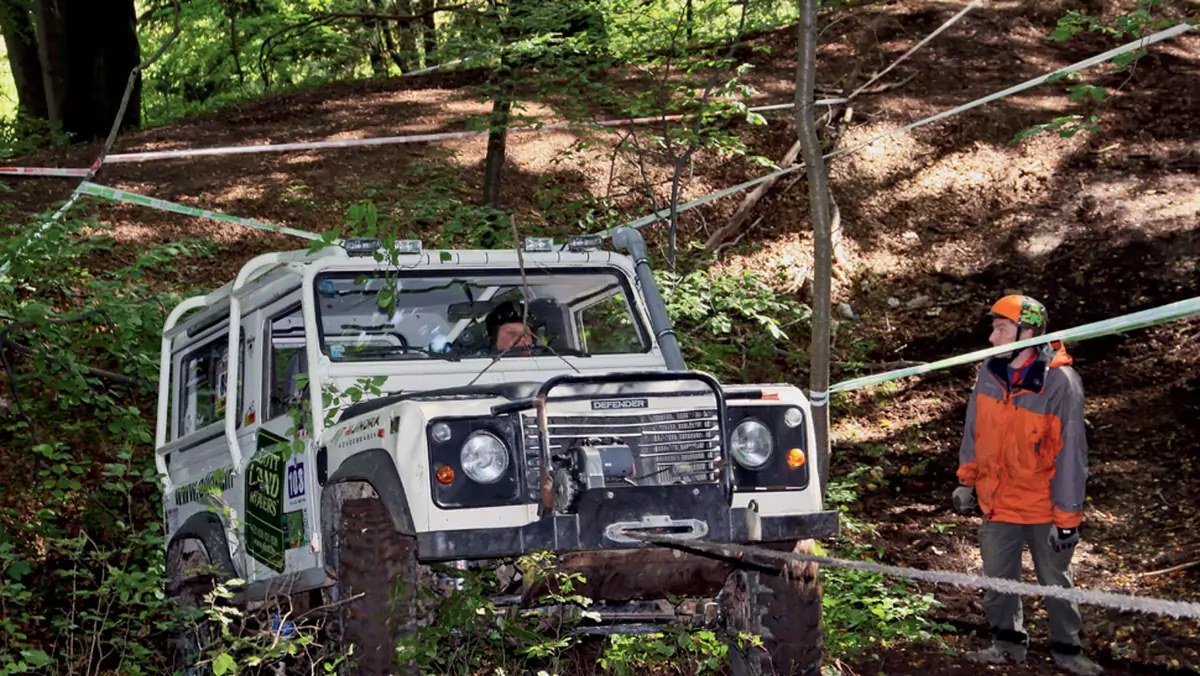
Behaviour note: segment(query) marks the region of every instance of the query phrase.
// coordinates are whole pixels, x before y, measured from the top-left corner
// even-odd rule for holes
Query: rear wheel
[[[822,597],[818,566],[814,563],[789,562],[781,569],[768,571],[742,564],[731,573],[719,596],[721,622],[728,639],[733,676],[766,676],[774,674],[790,676],[817,676],[820,672],[823,642],[821,605]],[[813,540],[797,542],[793,551],[808,554],[813,552]],[[739,639],[739,634],[749,634],[761,638],[761,648]]]
[[[344,653],[352,647],[353,651],[345,661],[352,665],[345,672],[368,676],[407,673],[405,666],[395,664],[396,643],[401,637],[415,632],[417,615],[415,609],[419,567],[416,557],[416,538],[398,533],[383,503],[377,498],[348,499],[342,505],[340,522],[336,536],[336,569],[339,583],[329,589],[330,602],[337,604],[331,619],[333,638],[340,642]]]
[[[197,539],[172,542],[167,553],[166,570],[170,586],[168,592],[179,607],[188,617],[172,631],[168,638],[168,652],[169,666],[172,670],[185,676],[207,676],[212,671],[208,668],[204,651],[213,646],[219,637],[219,629],[201,612],[204,607],[204,596],[215,587],[215,578],[207,550]]]

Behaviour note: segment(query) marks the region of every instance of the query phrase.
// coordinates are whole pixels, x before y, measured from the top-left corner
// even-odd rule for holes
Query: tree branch
[[[293,30],[308,29],[334,21],[336,17],[331,18],[318,16],[311,18],[299,23],[286,26],[273,33],[264,39],[261,45],[258,60],[259,72],[265,88],[270,88],[270,78],[267,71],[266,64],[267,58],[274,48],[274,40]]]
[[[1136,577],[1140,579],[1167,574],[1184,570],[1194,567],[1200,566],[1200,560],[1196,560],[1163,569],[1139,574]]]
[[[154,386],[153,381],[128,376],[97,368],[79,365],[85,375],[115,383],[135,387],[149,388]],[[28,355],[34,353],[31,348],[9,338],[4,343],[10,346],[17,352]],[[46,358],[64,365],[71,366],[70,362],[54,355],[45,354]]]
[[[758,202],[771,190],[781,177],[777,176],[758,186],[743,199],[728,223],[717,230],[705,242],[703,252],[707,254],[714,252],[720,245],[741,228],[742,224],[746,222]],[[801,149],[801,144],[798,139],[786,153],[779,164],[780,168],[785,168],[794,165]]]
[[[323,13],[320,17],[328,18],[361,19],[395,22],[411,22],[418,21],[439,12],[451,11],[459,13],[480,14],[480,12],[468,8],[467,4],[461,4],[431,8],[414,14],[402,15],[368,13],[346,12],[335,12]]]
[[[432,8],[412,14],[403,15],[351,12],[332,12],[316,14],[304,21],[284,27],[265,38],[260,48],[259,61],[260,74],[268,88],[270,83],[266,71],[266,61],[277,39],[294,30],[309,29],[317,26],[330,24],[340,20],[364,20],[409,23],[420,21],[439,12],[453,12],[480,15],[481,12],[471,9],[465,3]]]
[[[680,189],[680,180],[683,167],[687,165],[699,144],[698,138],[704,121],[704,111],[712,91],[721,75],[725,70],[725,66],[718,65],[708,82],[700,100],[690,142],[687,149],[677,160],[674,168],[669,206],[670,210],[668,229],[668,261],[671,271],[675,271],[677,249],[676,242],[678,227],[678,197]],[[742,41],[749,4],[749,0],[745,0],[741,5],[742,9],[734,38],[724,59],[727,62],[731,60],[738,46]]]

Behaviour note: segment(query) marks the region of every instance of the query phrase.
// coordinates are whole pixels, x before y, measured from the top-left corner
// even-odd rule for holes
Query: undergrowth
[[[824,587],[823,612],[826,634],[826,649],[834,656],[852,656],[902,643],[941,643],[941,636],[954,630],[952,626],[931,620],[931,611],[942,606],[931,594],[920,592],[908,581],[890,579],[878,573],[827,567],[822,570],[822,582]],[[859,500],[861,484],[881,480],[875,467],[860,465],[840,477],[831,477],[826,496],[826,506],[840,511],[844,535],[824,544],[825,554],[856,560],[876,561],[883,554],[882,550],[865,542],[866,538],[878,535],[873,526],[856,518],[849,507]]]
[[[6,467],[0,495],[4,516],[0,530],[0,676],[24,673],[56,674],[110,669],[129,674],[165,673],[165,640],[180,628],[205,619],[223,627],[216,641],[206,646],[209,663],[218,672],[237,673],[295,652],[313,639],[301,632],[282,645],[253,618],[235,615],[223,601],[239,581],[228,581],[208,595],[198,615],[181,613],[167,596],[158,483],[151,450],[159,331],[167,309],[194,289],[162,285],[172,271],[219,252],[211,242],[196,241],[149,247],[127,265],[103,272],[91,270],[87,262],[110,251],[114,242],[101,224],[77,212],[55,222],[42,213],[29,224],[9,226],[14,235],[0,243],[0,256],[13,265],[0,285],[0,330],[10,371],[3,390],[10,408],[0,424],[8,447],[28,449],[19,462]],[[697,270],[659,275],[672,314],[693,353],[693,365],[734,381],[784,359],[790,344],[807,330],[808,309],[773,289],[770,276],[757,273],[722,278]],[[480,601],[481,580],[465,579],[455,613],[412,643],[413,657],[446,674],[480,664],[536,664],[554,674],[578,646],[567,630],[586,620],[590,601],[572,592],[573,579],[558,580],[554,602],[578,609],[578,615],[550,626],[541,618],[508,614]],[[835,657],[901,640],[930,638],[938,628],[923,619],[933,600],[871,575],[825,570],[827,646]],[[598,660],[610,673],[643,673],[657,665],[689,665],[685,674],[717,670],[727,660],[723,645],[711,632],[667,630],[659,634],[607,639]],[[372,201],[351,205],[351,228],[379,230],[398,227]],[[463,230],[446,236],[470,247],[481,234],[465,228],[474,208],[464,199],[447,210],[462,209]],[[830,488],[831,503],[844,506],[857,498],[848,477]],[[471,646],[469,662],[449,662],[448,645]],[[427,208],[416,202],[403,207],[409,218]]]
[[[167,306],[179,298],[172,292],[151,292],[140,280],[146,270],[168,271],[186,257],[212,253],[208,245],[151,248],[130,265],[103,274],[88,269],[87,258],[105,253],[112,243],[101,225],[73,214],[54,223],[43,213],[13,236],[0,240],[0,258],[12,265],[0,284],[0,339],[6,376],[3,391],[7,406],[0,419],[4,447],[25,452],[8,454],[0,487],[0,576],[0,674],[96,673],[106,669],[128,674],[160,673],[159,642],[174,613],[165,595],[159,496],[150,448],[153,437],[151,418],[159,330]],[[99,234],[82,236],[83,228],[95,229]]]

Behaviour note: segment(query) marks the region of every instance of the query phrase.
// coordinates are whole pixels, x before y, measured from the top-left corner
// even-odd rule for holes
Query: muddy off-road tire
[[[204,607],[204,595],[215,587],[215,582],[207,552],[202,545],[185,553],[184,542],[175,542],[167,549],[166,570],[169,582],[168,592],[180,608],[190,612]],[[167,651],[168,667],[175,673],[181,673],[185,676],[207,676],[212,673],[207,664],[197,668],[196,663],[205,659],[199,652],[205,647],[213,645],[220,635],[219,628],[204,617],[195,622],[172,630],[167,639]]]
[[[343,653],[354,646],[344,673],[365,676],[387,676],[410,673],[407,667],[396,663],[395,650],[397,641],[416,630],[415,606],[419,567],[416,557],[416,538],[397,533],[386,509],[378,498],[346,500],[342,505],[340,524],[335,541],[338,584],[329,589],[330,601],[339,604],[331,620],[333,638],[339,642]],[[353,601],[344,601],[358,594],[364,595]]]
[[[732,672],[734,676],[819,676],[823,644],[822,613],[822,593],[817,564],[790,562],[776,574],[747,566],[734,569],[719,596],[719,609],[722,628],[727,635]],[[761,637],[762,648],[747,645],[739,648],[737,636],[740,631]],[[797,543],[793,551],[806,554],[813,552],[813,542],[806,540]]]

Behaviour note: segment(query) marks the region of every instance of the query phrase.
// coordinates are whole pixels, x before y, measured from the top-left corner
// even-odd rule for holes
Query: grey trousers
[[[1055,552],[1048,542],[1051,524],[1027,525],[985,521],[978,532],[985,576],[1021,580],[1023,545],[1029,544],[1038,583],[1047,586],[1074,587],[1071,565],[1074,548]],[[1023,628],[1023,612],[1021,598],[1017,595],[989,591],[985,592],[983,607],[994,639],[1011,643],[1028,644],[1028,637]],[[1051,647],[1054,652],[1070,655],[1080,653],[1081,617],[1078,604],[1059,599],[1045,598],[1044,602],[1049,615]]]

